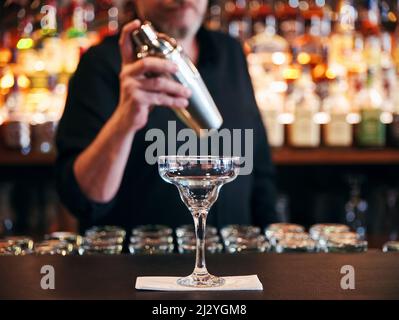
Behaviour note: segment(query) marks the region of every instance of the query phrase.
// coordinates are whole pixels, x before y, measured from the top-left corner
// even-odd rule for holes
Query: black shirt
[[[73,163],[77,157],[94,139],[116,108],[119,98],[119,74],[121,66],[121,60],[117,35],[105,39],[102,43],[89,49],[82,57],[78,67],[69,84],[69,91],[65,110],[59,125],[57,136],[58,157],[57,162],[57,187],[62,201],[71,212],[79,218],[82,230],[93,225],[119,225],[127,229],[142,224],[164,224],[174,227],[184,224],[192,224],[192,218],[188,210],[180,199],[176,187],[163,181],[158,174],[157,165],[149,165],[145,160],[145,150],[152,142],[145,142],[145,133],[152,128],[158,128],[167,133],[168,121],[177,121],[177,130],[186,128],[170,108],[157,107],[151,112],[146,127],[136,133],[120,189],[113,200],[105,204],[90,201],[80,189],[73,172]],[[199,59],[197,67],[218,107],[224,120],[222,128],[235,129],[254,129],[254,166],[252,174],[239,177],[234,181],[223,186],[218,199],[212,208],[208,217],[208,223],[219,227],[229,224],[254,224],[263,226],[275,220],[274,211],[275,190],[273,181],[274,173],[265,131],[256,104],[247,68],[245,56],[239,43],[225,34],[200,29],[197,36],[199,44]]]

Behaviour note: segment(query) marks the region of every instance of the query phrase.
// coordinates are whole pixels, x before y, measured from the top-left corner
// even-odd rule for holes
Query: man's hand
[[[146,74],[174,74],[177,70],[177,66],[172,62],[164,59],[153,57],[148,57],[138,60],[135,59],[133,45],[130,37],[132,32],[140,27],[140,20],[134,20],[123,27],[119,43],[122,59],[122,65],[119,77],[120,85],[120,98],[116,111],[119,115],[124,125],[129,131],[136,132],[145,126],[147,122],[149,113],[153,106],[163,106],[173,108],[184,108],[188,106],[188,99],[191,94],[190,90],[172,79],[167,77],[159,76],[147,79]]]

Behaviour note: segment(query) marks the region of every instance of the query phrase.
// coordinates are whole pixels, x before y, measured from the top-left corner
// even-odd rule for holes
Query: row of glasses
[[[182,254],[189,253],[196,253],[196,240],[197,242],[194,226],[192,225],[184,225],[176,228],[176,238],[177,242],[178,252]],[[206,240],[205,247],[207,252],[212,253],[219,253],[223,251],[223,246],[221,242],[216,228],[208,225],[206,229]]]
[[[367,250],[367,242],[359,239],[359,235],[340,226],[341,232],[325,232],[317,237],[317,241],[311,238],[309,234],[303,231],[303,227],[292,224],[276,224],[269,225],[265,230],[267,240],[266,245],[263,237],[259,232],[257,227],[249,226],[228,226],[222,229],[221,232],[227,252],[231,253],[248,252],[261,252],[274,251],[279,253],[294,252],[363,252]],[[12,236],[0,240],[0,255],[27,255],[31,254],[42,255],[55,255],[86,254],[95,253],[116,254],[120,253],[120,243],[117,250],[110,250],[116,245],[106,246],[88,251],[86,246],[87,242],[80,235],[69,232],[55,232],[45,236],[46,240],[34,243],[29,236]],[[133,229],[129,249],[132,254],[164,254],[173,252],[173,240],[171,228],[164,226],[150,226],[146,225]],[[195,251],[196,243],[194,228],[187,225],[176,228],[176,236],[179,253],[191,253]],[[215,227],[209,227],[206,233],[209,240],[206,244],[206,250],[210,253],[219,253],[223,251],[223,247]],[[383,245],[382,252],[399,252],[399,241],[388,241]],[[331,223],[325,227],[331,230]],[[318,230],[323,226],[317,226]]]
[[[162,225],[143,225],[132,229],[132,233],[130,238],[129,251],[132,254],[165,254],[172,253],[174,249],[173,236],[173,230],[169,227]]]

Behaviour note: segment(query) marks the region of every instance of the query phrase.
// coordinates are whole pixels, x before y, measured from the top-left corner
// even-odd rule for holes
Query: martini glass
[[[161,156],[158,160],[158,166],[161,177],[167,182],[173,184],[178,188],[181,198],[193,216],[196,236],[196,259],[194,271],[189,276],[178,279],[177,283],[184,286],[195,287],[212,287],[219,286],[224,284],[224,279],[211,275],[206,268],[205,253],[205,241],[206,221],[209,210],[218,198],[219,191],[224,184],[230,182],[236,178],[238,174],[240,166],[240,157],[234,157],[192,156]]]

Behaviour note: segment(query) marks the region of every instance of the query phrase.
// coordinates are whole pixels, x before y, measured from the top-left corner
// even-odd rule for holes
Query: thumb
[[[131,33],[135,30],[139,28],[141,24],[140,20],[137,19],[130,22],[123,27],[120,37],[119,41],[119,45],[122,59],[122,64],[131,63],[134,59],[134,51],[133,44],[131,40]]]

